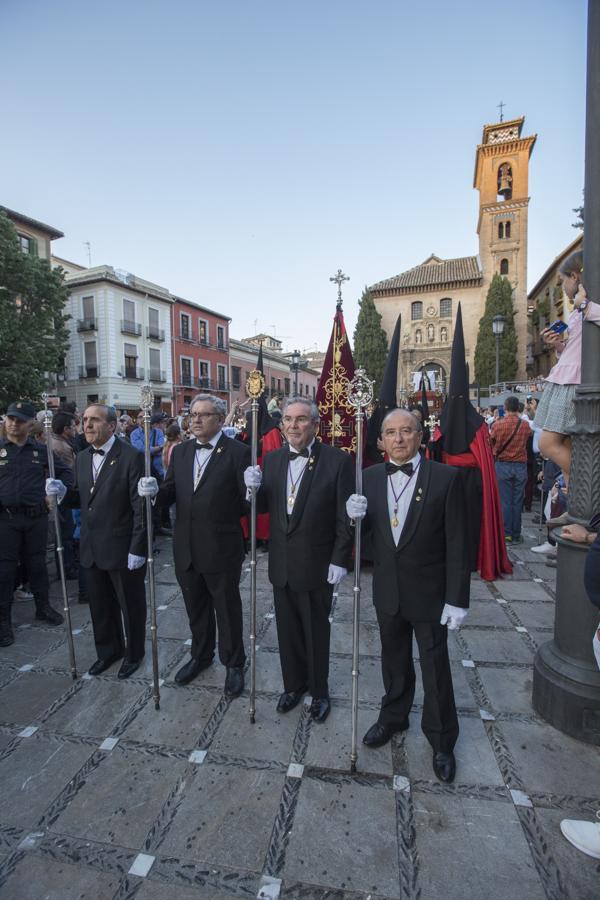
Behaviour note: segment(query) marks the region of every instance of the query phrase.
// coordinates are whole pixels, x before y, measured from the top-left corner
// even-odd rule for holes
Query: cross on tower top
[[[505,105],[502,101],[498,104],[498,108],[500,109],[500,121],[502,124],[503,120],[503,109],[505,106]]]
[[[344,274],[343,274],[341,269],[338,269],[336,275],[329,278],[330,282],[335,282],[338,286],[338,295],[337,308],[339,311],[342,307],[342,297],[341,286],[343,282],[351,280],[350,278]]]

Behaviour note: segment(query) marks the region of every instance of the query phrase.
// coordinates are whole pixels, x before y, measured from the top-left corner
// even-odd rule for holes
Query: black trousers
[[[176,576],[182,591],[192,635],[191,657],[203,663],[209,664],[214,658],[217,626],[219,637],[219,659],[225,667],[242,667],[246,660],[243,641],[243,619],[239,585],[242,563],[231,571],[198,573],[192,568],[182,571],[176,569]]]
[[[330,638],[330,627],[329,616],[331,612],[333,587],[327,583],[324,587],[308,592],[295,592],[287,584],[284,588],[273,586],[280,659],[284,688],[285,692],[293,692],[307,686],[312,696],[318,698],[328,698],[328,681]]]
[[[144,656],[146,627],[145,566],[133,571],[126,569],[106,571],[93,566],[84,570],[95,642],[98,658],[103,660],[124,655],[129,662],[139,661]],[[125,628],[125,637],[123,633],[123,623]]]
[[[408,716],[412,706],[415,690],[415,672],[412,655],[412,643],[413,631],[418,644],[424,692],[424,700],[421,725],[424,733],[435,752],[451,752],[456,742],[459,731],[447,645],[447,627],[437,623],[411,622],[403,618],[400,613],[390,615],[377,610],[377,615],[382,645],[382,673],[385,691],[378,720],[388,725],[400,725]]]
[[[46,558],[48,531],[48,517],[45,513],[35,517],[26,516],[23,512],[10,514],[5,511],[0,511],[0,606],[11,607],[18,564],[21,559],[26,567],[29,583],[33,593],[47,599],[49,585]]]

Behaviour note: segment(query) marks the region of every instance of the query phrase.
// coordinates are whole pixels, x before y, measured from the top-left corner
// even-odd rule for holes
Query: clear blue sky
[[[287,348],[326,347],[337,295],[329,279],[340,266],[351,279],[344,290],[347,326],[353,331],[362,287],[416,265],[433,252],[446,258],[476,253],[477,194],[472,187],[474,153],[484,124],[497,121],[499,101],[506,102],[505,119],[526,115],[525,133],[539,135],[530,166],[529,287],[552,259],[574,237],[572,208],[581,203],[584,165],[586,3],[582,0],[505,0],[501,3],[388,0],[302,0],[294,3],[269,0],[100,0],[1,0],[0,5],[0,51],[4,69],[0,153],[0,203],[58,227],[67,236],[54,244],[56,254],[87,265],[85,241],[92,242],[92,263],[121,267],[231,316],[234,337],[275,329]]]

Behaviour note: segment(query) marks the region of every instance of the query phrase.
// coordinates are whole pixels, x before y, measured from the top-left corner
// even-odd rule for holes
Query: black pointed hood
[[[367,428],[366,456],[373,462],[382,462],[383,456],[377,448],[377,441],[380,436],[382,421],[387,412],[397,407],[397,387],[398,365],[400,349],[401,323],[401,317],[399,314],[394,330],[382,379],[378,402],[369,420]]]
[[[457,313],[452,347],[450,381],[447,397],[440,418],[440,429],[442,433],[444,452],[455,455],[467,452],[478,430],[484,422],[471,403],[469,397],[468,367],[466,361],[461,305],[459,302]]]

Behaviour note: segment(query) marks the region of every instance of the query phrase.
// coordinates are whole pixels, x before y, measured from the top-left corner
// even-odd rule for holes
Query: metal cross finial
[[[504,119],[503,118],[503,109],[505,106],[505,105],[502,101],[498,104],[498,108],[500,109],[500,122],[502,123]]]
[[[351,280],[350,278],[344,274],[343,274],[341,269],[339,269],[334,277],[330,277],[329,281],[336,283],[338,286],[338,294],[337,309],[340,310],[342,306],[342,296],[341,287],[343,282]]]

